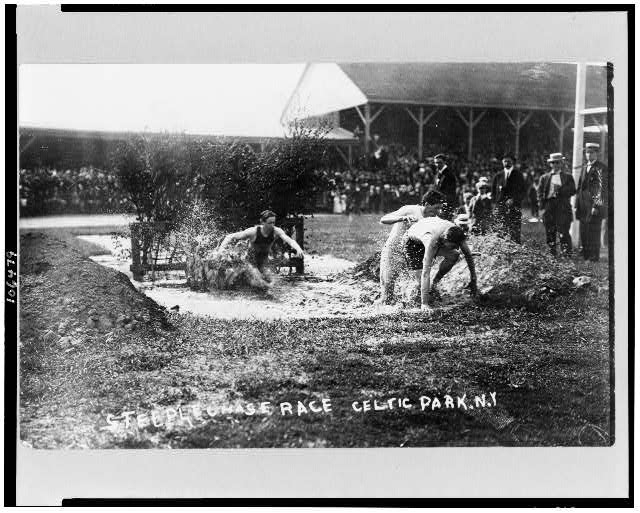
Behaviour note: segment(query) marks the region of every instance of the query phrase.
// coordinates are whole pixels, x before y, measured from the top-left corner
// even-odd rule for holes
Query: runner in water
[[[381,296],[376,304],[389,304],[393,299],[395,281],[401,270],[406,265],[403,253],[402,240],[409,226],[420,219],[428,217],[437,216],[440,212],[445,198],[441,193],[432,190],[424,194],[421,205],[406,205],[397,210],[382,217],[379,223],[393,226],[381,252],[380,263],[380,274]]]
[[[249,228],[245,230],[227,235],[219,247],[217,251],[222,252],[230,243],[244,240],[248,240],[250,244],[249,255],[249,262],[259,271],[258,275],[252,276],[255,285],[265,288],[265,284],[259,282],[266,282],[267,286],[273,280],[266,267],[268,256],[276,239],[279,238],[286,243],[296,251],[295,258],[303,258],[304,254],[302,248],[280,228],[275,226],[276,218],[276,214],[269,210],[265,210],[260,215],[260,224]]]

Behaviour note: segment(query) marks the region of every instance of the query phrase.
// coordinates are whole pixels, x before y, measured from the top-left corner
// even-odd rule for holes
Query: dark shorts
[[[420,242],[407,237],[404,243],[404,251],[403,251],[406,262],[411,270],[422,270],[425,251],[425,247],[423,243]]]
[[[262,272],[268,260],[268,253],[254,252],[249,252],[249,261]]]

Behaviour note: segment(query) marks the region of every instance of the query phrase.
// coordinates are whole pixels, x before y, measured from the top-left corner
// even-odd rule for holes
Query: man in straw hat
[[[551,171],[541,177],[538,192],[538,203],[540,207],[540,213],[546,230],[546,241],[553,255],[557,254],[557,245],[556,238],[558,234],[562,253],[567,255],[571,254],[572,248],[571,237],[569,231],[573,217],[571,208],[570,199],[576,192],[573,176],[564,170],[564,158],[562,153],[552,153],[547,161],[551,167]]]
[[[522,172],[514,167],[515,159],[511,154],[507,154],[502,158],[503,170],[495,175],[492,185],[492,196],[496,206],[496,220],[502,232],[508,234],[513,241],[519,244],[521,243],[521,230],[522,216],[521,205],[526,193],[526,185]]]
[[[582,167],[582,171],[578,186],[576,202],[576,217],[580,222],[580,236],[583,256],[585,260],[599,261],[600,252],[600,233],[602,221],[607,217],[608,197],[608,171],[606,166],[597,160],[599,145],[595,143],[587,143],[585,147],[585,154],[586,160]]]

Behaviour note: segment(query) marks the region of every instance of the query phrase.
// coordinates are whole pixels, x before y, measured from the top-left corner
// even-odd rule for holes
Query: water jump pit
[[[357,263],[327,255],[306,254],[304,276],[289,274],[288,269],[276,274],[269,294],[252,289],[197,291],[189,289],[184,272],[167,273],[154,281],[139,282],[134,280],[123,248],[128,247],[128,241],[120,239],[118,244],[112,236],[80,236],[80,238],[108,249],[108,254],[92,257],[95,262],[124,273],[136,288],[160,305],[173,310],[224,319],[296,319],[334,317],[370,317],[419,310],[419,286],[407,271],[403,271],[396,282],[395,291],[396,301],[395,305],[380,307],[373,302],[380,297],[379,275],[379,252]],[[503,308],[524,308],[535,311],[545,308],[551,298],[590,287],[588,278],[586,285],[577,278],[575,264],[569,259],[554,259],[548,253],[532,247],[518,245],[494,235],[479,237],[471,236],[468,243],[474,253],[480,293],[476,302],[481,305]],[[442,293],[435,306],[444,311],[472,301],[468,289],[469,271],[462,257],[443,279],[438,289]],[[440,263],[437,258],[432,269],[432,279]]]
[[[283,269],[276,276],[269,295],[251,289],[229,290],[217,290],[210,292],[193,291],[188,287],[184,272],[165,273],[155,281],[135,281],[129,267],[131,262],[123,249],[130,247],[128,239],[120,238],[116,239],[109,235],[88,235],[79,238],[105,248],[110,253],[91,257],[94,262],[124,273],[136,288],[161,306],[179,311],[225,319],[292,319],[322,317],[366,317],[380,314],[380,310],[372,304],[379,294],[379,286],[373,282],[362,282],[348,275],[356,263],[328,255],[305,254],[305,276],[294,275]]]

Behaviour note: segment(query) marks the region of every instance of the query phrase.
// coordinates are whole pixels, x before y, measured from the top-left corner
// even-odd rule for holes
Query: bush
[[[247,223],[249,206],[254,202],[250,192],[250,181],[257,167],[258,156],[248,145],[207,142],[202,144],[201,149],[202,156],[199,163],[199,169],[197,181],[197,192],[210,211],[215,213],[215,221],[222,230],[229,231],[238,229]]]
[[[194,190],[194,175],[188,143],[185,137],[166,134],[158,136],[150,136],[135,135],[117,145],[111,156],[111,163],[122,188],[133,205],[139,222],[156,223],[164,223],[167,232],[175,228],[185,211],[186,202]]]
[[[316,196],[328,187],[327,175],[319,171],[326,157],[326,147],[322,141],[323,129],[312,130],[300,127],[288,138],[260,154],[259,167],[252,176],[250,193],[253,203],[249,205],[248,215],[255,219],[265,204],[282,217],[295,216],[313,213]]]
[[[317,194],[328,186],[326,174],[321,171],[326,155],[326,147],[323,142],[324,130],[295,127],[291,136],[282,141],[267,146],[263,152],[257,154],[247,145],[210,144],[204,147],[199,185],[202,197],[216,214],[216,222],[221,229],[231,231],[254,224],[263,210],[271,209],[281,218],[313,213]]]
[[[21,198],[27,202],[22,209],[23,215],[39,215],[59,213],[95,213],[134,212],[140,223],[163,223],[168,233],[175,229],[194,201],[202,201],[207,208],[215,213],[216,224],[225,231],[234,230],[255,222],[260,212],[268,208],[275,211],[280,218],[312,213],[317,193],[327,188],[328,182],[322,169],[327,151],[322,139],[326,130],[294,126],[291,137],[269,144],[262,153],[256,153],[249,145],[218,140],[191,139],[184,135],[166,134],[149,136],[133,135],[115,144],[109,154],[109,172],[91,167],[61,171],[43,168],[20,170]]]

